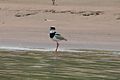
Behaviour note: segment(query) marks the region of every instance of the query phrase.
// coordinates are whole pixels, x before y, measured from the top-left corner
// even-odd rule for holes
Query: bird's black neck
[[[50,33],[50,38],[53,38],[54,37],[56,32],[52,33]]]

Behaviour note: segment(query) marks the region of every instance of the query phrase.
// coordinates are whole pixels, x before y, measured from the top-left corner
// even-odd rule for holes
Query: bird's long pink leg
[[[59,45],[58,41],[57,44],[55,52],[57,52]]]

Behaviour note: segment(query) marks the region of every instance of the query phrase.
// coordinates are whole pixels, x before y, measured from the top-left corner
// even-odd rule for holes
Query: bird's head
[[[50,29],[50,33],[56,33],[55,28],[55,26],[51,26]]]
[[[56,32],[55,30],[55,26],[51,26],[50,29],[50,34],[49,32],[50,38],[53,38]]]
[[[55,30],[55,26],[51,26],[50,29],[51,30]]]

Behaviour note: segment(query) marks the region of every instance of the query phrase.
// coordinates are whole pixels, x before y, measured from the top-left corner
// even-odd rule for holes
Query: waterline
[[[1,46],[0,49],[8,50],[17,51],[17,50],[20,51],[54,51],[54,49],[50,49],[40,48],[34,48],[22,47],[7,47]],[[59,51],[72,52],[84,52],[86,51],[82,51],[80,50],[81,51],[69,49],[59,49]]]

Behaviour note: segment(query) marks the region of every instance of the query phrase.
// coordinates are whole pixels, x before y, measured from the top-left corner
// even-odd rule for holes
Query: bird
[[[62,36],[60,35],[62,34],[57,33],[56,30],[55,26],[51,26],[50,28],[50,32],[49,35],[52,40],[56,42],[57,46],[56,47],[55,52],[57,52],[59,45],[59,41],[63,41],[61,40],[67,41],[67,39]]]

